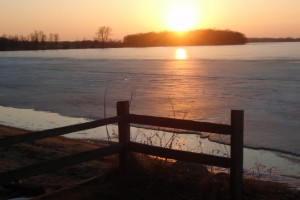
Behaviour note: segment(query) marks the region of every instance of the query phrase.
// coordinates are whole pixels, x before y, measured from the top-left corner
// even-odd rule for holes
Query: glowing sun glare
[[[183,48],[178,48],[177,50],[176,48],[175,58],[178,60],[185,60],[187,58],[187,54],[185,49]]]
[[[174,8],[173,8],[168,15],[167,24],[169,28],[170,29],[174,31],[186,31],[192,29],[196,26],[196,20],[197,22],[196,16],[196,12],[195,14],[194,9],[186,6],[179,6]]]

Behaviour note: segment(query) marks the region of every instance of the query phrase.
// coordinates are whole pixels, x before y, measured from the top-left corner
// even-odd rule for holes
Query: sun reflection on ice
[[[186,60],[187,58],[187,53],[186,49],[182,48],[177,48],[175,52],[175,56],[176,60]]]

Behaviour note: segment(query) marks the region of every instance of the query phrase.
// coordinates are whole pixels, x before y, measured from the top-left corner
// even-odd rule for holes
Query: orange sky
[[[112,39],[122,39],[125,35],[141,32],[158,31],[162,31],[170,29],[170,14],[174,8],[183,7],[190,9],[194,20],[192,29],[212,28],[221,29],[229,29],[239,31],[250,37],[300,37],[300,1],[296,0],[142,0],[108,0],[106,1],[98,0],[0,0],[0,35],[5,34],[20,34],[27,35],[35,30],[41,30],[48,34],[51,33],[59,33],[61,40],[72,40],[93,39],[96,31],[99,26],[110,26],[113,31]],[[180,17],[174,21],[180,21]]]

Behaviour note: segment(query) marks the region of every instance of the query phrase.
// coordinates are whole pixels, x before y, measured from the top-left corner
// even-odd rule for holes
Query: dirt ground
[[[116,157],[108,157],[103,159],[86,162],[86,163],[62,169],[48,174],[36,176],[0,187],[0,199],[6,199],[24,195],[25,196],[34,196],[52,192],[64,188],[73,186],[87,179],[107,173],[110,170],[117,166],[117,161]],[[6,171],[39,163],[65,156],[97,148],[98,148],[102,145],[89,143],[83,141],[70,139],[62,137],[54,137],[33,142],[15,145],[11,147],[3,148],[0,147],[0,173]],[[25,133],[29,131],[24,130],[0,125],[0,138],[7,137],[13,135]]]
[[[126,199],[142,199],[146,200],[161,199],[170,199],[174,200],[181,199],[230,199],[229,181],[228,174],[221,173],[215,174],[208,172],[205,167],[201,165],[182,162],[167,161],[164,159],[157,159],[139,154],[134,154],[131,158],[129,171],[125,174],[121,174],[118,170],[118,160],[116,156],[107,157],[101,160],[92,161],[76,166],[63,169],[49,174],[37,176],[0,187],[0,199],[8,199],[18,197],[31,197],[36,200],[58,200],[67,199],[78,200],[101,199],[105,200]],[[0,173],[5,171],[40,162],[96,148],[99,148],[100,144],[95,144],[59,137],[42,140],[26,144],[22,144],[7,148],[0,148]],[[244,200],[258,199],[277,200],[300,200],[300,191],[295,191],[290,189],[285,185],[276,183],[266,182],[254,179],[244,179]],[[17,129],[10,127],[0,126],[0,138],[9,136],[15,134],[22,134],[26,132],[25,130]]]

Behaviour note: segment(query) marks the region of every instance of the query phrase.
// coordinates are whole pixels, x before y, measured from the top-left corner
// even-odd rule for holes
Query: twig
[[[106,115],[107,117],[106,112],[106,100],[107,92],[108,88],[106,86],[104,97],[104,116],[105,120],[107,118]],[[105,126],[106,128],[107,138],[109,142],[111,139],[108,129],[108,126],[107,125]]]

